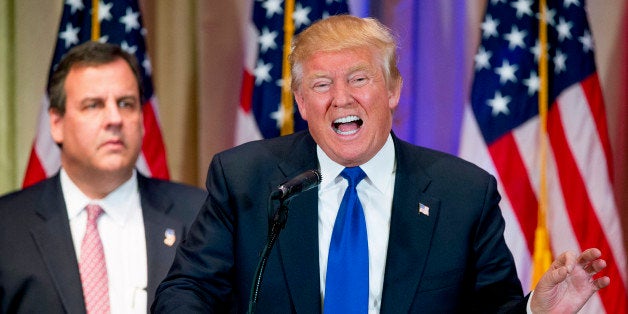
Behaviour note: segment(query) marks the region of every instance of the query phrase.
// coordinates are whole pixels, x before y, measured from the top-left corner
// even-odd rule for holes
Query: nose
[[[118,106],[116,101],[114,100],[108,100],[106,103],[105,110],[105,114],[106,120],[108,125],[120,125],[122,121],[122,117],[119,106]]]
[[[350,88],[347,83],[341,81],[337,81],[332,84],[331,91],[332,101],[332,105],[337,107],[341,107],[349,105],[353,103],[354,101]]]

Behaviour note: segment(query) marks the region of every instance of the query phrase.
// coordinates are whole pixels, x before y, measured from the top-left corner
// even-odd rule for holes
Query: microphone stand
[[[252,285],[249,300],[249,307],[247,313],[250,314],[254,314],[256,304],[258,299],[262,281],[263,274],[271,251],[275,243],[279,236],[280,231],[285,227],[288,215],[288,209],[287,205],[289,201],[284,202],[284,199],[280,199],[280,205],[272,220],[272,225],[269,224],[269,233],[266,245],[263,250],[259,261],[257,267],[254,279]],[[269,197],[268,204],[268,208],[271,208],[272,198]]]

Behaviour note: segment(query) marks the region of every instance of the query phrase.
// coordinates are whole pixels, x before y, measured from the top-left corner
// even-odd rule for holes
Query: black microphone
[[[322,176],[319,170],[308,170],[291,179],[280,185],[271,193],[271,198],[286,201],[299,194],[313,188],[317,186],[321,183]]]
[[[318,186],[321,182],[322,176],[319,170],[308,170],[291,179],[280,185],[271,192],[268,204],[271,209],[271,200],[280,200],[280,207],[275,213],[273,218],[269,225],[269,233],[266,244],[261,254],[256,270],[250,292],[248,314],[254,314],[261,286],[263,274],[271,251],[277,239],[287,220],[288,212],[287,201],[293,197],[303,192]]]

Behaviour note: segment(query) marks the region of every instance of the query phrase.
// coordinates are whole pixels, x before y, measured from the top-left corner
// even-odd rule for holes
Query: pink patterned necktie
[[[79,264],[79,268],[87,314],[106,313],[110,312],[107,271],[103,247],[98,231],[97,222],[98,217],[104,212],[100,206],[91,204],[86,206],[88,216],[86,230],[81,247],[81,254]]]

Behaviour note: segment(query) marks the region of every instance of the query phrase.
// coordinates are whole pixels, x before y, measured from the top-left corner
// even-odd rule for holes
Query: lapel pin
[[[419,203],[419,214],[422,214],[426,216],[429,216],[429,207],[423,204],[424,203]]]
[[[164,244],[170,247],[173,246],[176,240],[175,230],[170,228],[166,228],[165,232]]]

